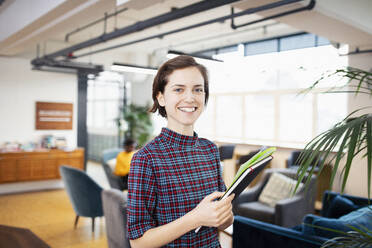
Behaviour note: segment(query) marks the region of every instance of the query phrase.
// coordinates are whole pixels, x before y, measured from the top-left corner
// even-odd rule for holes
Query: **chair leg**
[[[94,232],[95,219],[96,218],[92,217],[92,232]]]
[[[76,215],[74,226],[74,229],[76,229],[78,223],[79,217],[80,216]]]

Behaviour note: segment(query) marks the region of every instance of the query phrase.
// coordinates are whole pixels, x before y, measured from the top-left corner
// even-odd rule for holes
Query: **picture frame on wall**
[[[42,102],[38,101],[36,104],[36,108],[35,128],[37,130],[72,130],[73,126],[73,103],[46,102]]]

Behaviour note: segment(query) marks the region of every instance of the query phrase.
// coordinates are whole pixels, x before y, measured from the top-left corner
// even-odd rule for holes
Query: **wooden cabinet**
[[[0,157],[0,182],[9,182],[16,181],[17,179],[17,173],[16,160],[13,159],[3,158]]]
[[[84,149],[80,148],[70,152],[66,152],[62,150],[54,150],[35,152],[22,152],[0,153],[0,183],[41,180],[54,179],[60,178],[59,171],[59,166],[66,165],[81,169],[84,169]]]

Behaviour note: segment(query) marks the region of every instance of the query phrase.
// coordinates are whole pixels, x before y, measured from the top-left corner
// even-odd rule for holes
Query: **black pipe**
[[[244,24],[236,25],[234,23],[234,19],[232,16],[231,21],[231,27],[234,29],[250,25],[264,21],[268,20],[285,16],[299,12],[313,9],[315,5],[315,0],[311,0],[308,5],[303,7],[288,11],[287,11],[273,15],[259,19],[259,20],[252,21]],[[235,9],[231,8],[232,15],[234,14],[234,10]]]
[[[136,32],[171,21],[204,11],[238,1],[239,0],[217,0],[211,1],[206,0],[178,9],[172,11],[146,20],[138,22],[134,24],[103,35],[58,51],[44,56],[44,57],[49,59],[54,58],[61,56],[67,56],[69,53],[107,41],[118,37]]]
[[[354,55],[366,53],[372,53],[372,49],[366,50],[362,50],[356,49],[355,51],[344,54],[339,54],[339,56],[345,56]]]
[[[88,143],[87,120],[87,101],[88,75],[86,72],[78,71],[77,76],[78,82],[77,87],[78,87],[77,114],[78,119],[77,124],[77,146],[79,147],[83,147],[84,149],[84,170],[86,171],[87,160],[88,150]]]
[[[241,12],[217,18],[211,20],[181,28],[169,31],[159,34],[124,43],[93,51],[81,54],[74,56],[77,58],[85,56],[102,52],[121,47],[126,46],[156,38],[163,38],[164,36],[195,28],[207,25],[218,22],[222,22],[233,17],[239,17],[244,15],[256,13],[257,12],[266,10],[293,3],[298,2],[304,0],[283,0],[277,2],[271,3],[266,5],[245,10]]]
[[[105,15],[104,17],[90,23],[82,27],[76,29],[70,32],[65,35],[65,42],[68,42],[70,36],[73,34],[85,29],[94,25],[102,21],[106,21],[106,19],[116,15],[124,11],[128,10],[128,8],[124,8],[122,9],[117,11],[111,14]]]

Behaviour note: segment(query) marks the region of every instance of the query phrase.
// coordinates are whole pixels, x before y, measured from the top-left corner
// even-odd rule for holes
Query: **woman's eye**
[[[201,93],[205,91],[201,88],[198,88],[194,90],[198,93]]]
[[[182,88],[175,88],[174,91],[177,92],[182,92]]]

